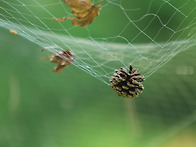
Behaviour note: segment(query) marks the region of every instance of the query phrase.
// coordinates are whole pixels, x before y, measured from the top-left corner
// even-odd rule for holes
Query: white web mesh
[[[60,18],[72,15],[68,6],[61,0],[56,1],[52,0],[47,1],[39,0],[26,1],[22,0],[9,1],[5,0],[0,0],[0,26],[10,30],[16,30],[18,34],[51,52],[62,50],[69,49],[75,54],[76,60],[73,64],[107,84],[109,83],[109,79],[113,73],[115,69],[119,68],[122,66],[127,68],[131,63],[135,69],[136,68],[147,78],[166,63],[177,54],[196,45],[195,38],[196,23],[195,16],[196,12],[195,7],[196,3],[194,0],[184,1],[172,1],[162,0],[158,1],[154,0],[150,1],[145,1],[140,0],[136,2],[128,0],[107,0],[101,4],[102,8],[99,15],[92,24],[84,28],[73,26],[69,20],[65,21],[64,23],[60,23],[53,20],[52,17]]]
[[[85,71],[105,83],[109,85],[109,80],[115,69],[122,67],[128,68],[131,63],[134,68],[138,68],[142,75],[146,78],[150,77],[153,73],[159,69],[171,59],[179,53],[188,49],[196,46],[195,36],[196,34],[196,0],[190,0],[186,1],[182,0],[116,0],[106,0],[101,3],[102,7],[100,14],[92,23],[84,28],[72,25],[70,20],[60,23],[53,20],[53,17],[59,18],[63,17],[72,16],[70,9],[62,0],[33,0],[29,1],[25,0],[0,0],[0,26],[9,30],[16,30],[19,35],[39,45],[41,50],[44,48],[51,53],[62,50],[70,49],[76,55],[76,60],[73,64],[77,67]],[[154,85],[147,85],[151,91],[144,95],[150,99],[137,99],[129,105],[126,100],[126,105],[127,113],[138,113],[138,117],[139,125],[136,118],[130,118],[133,124],[132,132],[137,134],[140,127],[145,136],[149,136],[152,128],[156,131],[156,127],[159,126],[163,129],[158,130],[162,136],[152,136],[154,141],[148,144],[144,141],[145,146],[153,147],[170,137],[184,128],[195,122],[196,118],[195,103],[195,94],[194,85],[191,79],[184,81],[178,87],[174,87],[174,82],[166,83],[173,79],[178,78],[178,74],[174,75],[170,74],[164,71],[164,82],[160,84],[155,82]],[[193,72],[191,65],[195,60],[190,60],[189,64],[191,68],[188,72]],[[164,93],[162,97],[153,97],[150,95],[162,95],[161,90]],[[153,89],[158,86],[162,89],[159,91]],[[176,91],[171,94],[168,89]],[[179,69],[179,75],[184,73]],[[100,0],[94,0],[94,3]],[[105,106],[110,107],[107,103]],[[48,77],[44,80],[47,81]],[[131,116],[132,114],[126,114]],[[158,124],[152,124],[154,122]]]

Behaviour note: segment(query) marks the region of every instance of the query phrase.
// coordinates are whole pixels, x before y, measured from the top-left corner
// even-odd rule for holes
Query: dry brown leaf
[[[73,62],[75,61],[75,57],[71,52],[70,50],[67,50],[59,53],[55,53],[57,52],[53,53],[51,56],[40,58],[42,59],[46,59],[50,58],[50,62],[54,63],[58,63],[58,66],[54,68],[53,72],[61,72],[63,68],[69,65]]]
[[[53,18],[55,21],[62,22],[68,19],[72,20],[72,24],[77,26],[78,25],[84,27],[89,24],[91,24],[95,17],[99,15],[99,13],[101,6],[96,6],[96,5],[105,0],[102,0],[95,4],[92,4],[92,2],[88,0],[62,0],[71,8],[72,14],[76,14],[76,17],[64,17],[59,19],[55,18]]]
[[[17,33],[18,32],[14,30],[10,30],[10,34],[11,33],[16,35]]]

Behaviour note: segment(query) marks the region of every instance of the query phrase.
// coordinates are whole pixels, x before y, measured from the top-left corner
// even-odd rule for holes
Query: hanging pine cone
[[[130,66],[130,70],[128,73],[126,69],[122,67],[118,70],[115,70],[115,73],[113,75],[111,81],[110,79],[111,84],[110,85],[113,89],[113,90],[117,92],[119,96],[122,96],[127,98],[138,97],[139,94],[143,92],[142,91],[144,88],[142,84],[139,82],[143,82],[144,80],[144,76],[140,76],[139,72],[138,74],[138,69],[134,69],[134,71],[131,64]]]

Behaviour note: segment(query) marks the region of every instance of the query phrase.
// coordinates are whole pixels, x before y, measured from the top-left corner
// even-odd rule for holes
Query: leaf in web
[[[14,30],[10,30],[10,34],[11,33],[16,35],[17,33],[18,32]]]
[[[88,0],[62,0],[70,7],[72,8],[70,9],[74,9],[75,8],[81,11],[89,9],[93,6],[92,2]]]
[[[50,58],[50,62],[54,63],[58,63],[57,68],[56,66],[52,72],[56,73],[57,72],[61,72],[63,68],[69,65],[70,65],[73,61],[74,63],[75,57],[71,51],[69,50],[67,50],[59,53],[55,52],[50,56],[41,58],[42,59],[46,59]]]
[[[75,17],[64,17],[59,19],[53,18],[56,21],[63,22],[68,19],[72,20],[72,24],[76,26],[86,27],[85,26],[92,23],[95,17],[99,15],[99,13],[101,6],[95,6],[96,4],[92,4],[92,2],[88,0],[64,0],[65,3],[71,8],[72,14],[74,14],[77,16]],[[97,4],[101,2],[103,1],[103,0],[97,3]]]

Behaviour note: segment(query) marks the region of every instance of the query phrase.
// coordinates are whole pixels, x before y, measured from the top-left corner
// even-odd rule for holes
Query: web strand
[[[153,0],[147,3],[146,7],[134,7],[125,4],[129,1],[106,0],[106,1],[102,3],[102,9],[99,17],[89,26],[82,28],[71,25],[70,20],[64,23],[54,22],[51,17],[67,16],[72,15],[68,7],[60,0],[58,2],[50,1],[47,2],[34,0],[28,3],[23,0],[19,0],[12,2],[1,0],[1,4],[0,8],[1,12],[0,17],[0,26],[9,30],[13,29],[17,31],[19,35],[39,45],[43,48],[50,52],[58,52],[62,50],[70,49],[76,55],[76,61],[72,64],[83,70],[105,83],[109,85],[109,80],[115,69],[122,67],[128,68],[130,63],[136,68],[147,78],[159,69],[171,59],[179,53],[195,46],[196,19],[194,15],[196,11],[196,8],[194,7],[195,1],[190,0],[185,3],[178,4],[178,7],[176,4],[166,0],[157,2],[158,1]],[[107,20],[102,20],[103,15],[113,15],[114,11],[118,11],[118,14],[122,16],[122,23],[118,23],[118,27],[122,29],[118,31],[114,30],[111,34],[106,31],[98,30],[100,22],[104,23],[104,27],[107,27]],[[168,9],[172,12],[163,17],[162,14],[165,14],[165,9]],[[193,5],[192,9],[185,11],[188,5]],[[75,32],[79,30],[84,33],[78,36]],[[148,32],[151,28],[155,27],[155,32]],[[180,19],[179,23],[175,24],[175,20]],[[112,20],[114,23],[118,21],[118,17],[117,20]],[[57,13],[54,9],[60,9]],[[144,43],[139,40],[144,40]],[[92,1],[95,3],[98,1]],[[157,5],[160,7],[155,7]]]

